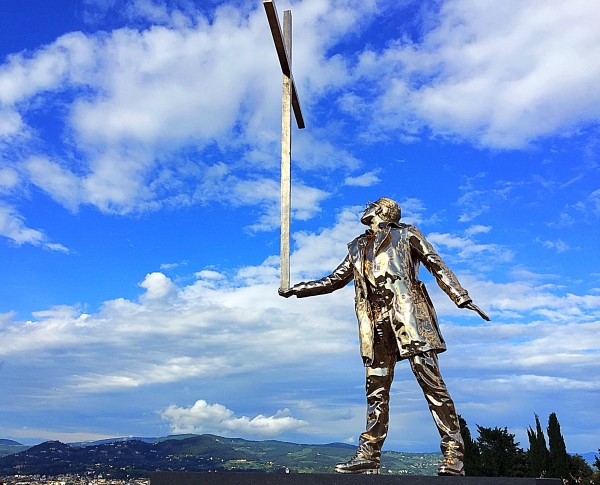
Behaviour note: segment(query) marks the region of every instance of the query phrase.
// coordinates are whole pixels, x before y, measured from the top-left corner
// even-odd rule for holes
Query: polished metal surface
[[[284,11],[283,33],[281,28],[274,0],[264,0],[263,3],[278,56],[282,72],[282,117],[281,140],[281,183],[280,200],[281,222],[280,245],[280,289],[289,289],[289,280],[290,268],[289,264],[290,242],[291,193],[291,113],[294,112],[297,124],[300,129],[305,127],[304,121],[296,88],[292,73],[292,15],[290,10]]]
[[[356,455],[348,464],[342,464],[346,474],[364,460],[379,463],[382,446],[387,435],[389,419],[389,391],[393,379],[395,363],[399,360],[408,360],[414,375],[422,390],[441,439],[441,449],[445,459],[438,470],[440,475],[463,475],[464,445],[461,436],[456,410],[439,369],[437,354],[447,349],[439,328],[436,313],[425,286],[418,278],[421,263],[434,276],[438,285],[458,307],[470,309],[488,321],[488,316],[473,303],[467,291],[418,229],[411,225],[400,223],[400,207],[389,198],[382,198],[374,203],[368,203],[360,221],[371,228],[349,243],[347,256],[331,274],[318,280],[298,283],[288,290],[279,290],[280,295],[287,297],[295,295],[299,298],[330,293],[354,281],[355,293],[355,306],[359,327],[360,350],[366,369],[367,422],[365,431],[361,434]]]
[[[291,66],[291,49],[287,48],[280,24],[275,4],[273,0],[263,0],[263,4],[267,17],[278,57],[283,74],[289,77],[291,81],[292,97],[292,105],[298,128],[301,129],[305,128],[305,124],[295,83],[293,77]]]

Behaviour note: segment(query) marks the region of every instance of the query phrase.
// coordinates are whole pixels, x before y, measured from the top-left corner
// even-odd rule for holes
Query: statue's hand
[[[490,321],[490,319],[486,313],[482,311],[479,307],[472,302],[469,302],[465,304],[460,307],[469,309],[478,313],[481,318],[487,321]]]
[[[294,295],[295,293],[292,287],[284,290],[280,288],[278,290],[278,294],[283,297],[286,298],[288,298]]]

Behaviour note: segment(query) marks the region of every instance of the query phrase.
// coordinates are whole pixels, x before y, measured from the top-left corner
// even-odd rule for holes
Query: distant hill
[[[7,439],[0,439],[0,457],[1,457],[17,453],[25,450],[29,447],[20,443],[19,442]]]
[[[17,446],[24,446],[20,443],[12,440],[6,439],[0,439],[0,445]]]
[[[191,435],[193,436],[118,440],[85,446],[81,444],[69,445],[56,441],[49,441],[17,453],[0,458],[0,476],[19,474],[28,475],[36,474],[54,476],[61,474],[95,475],[102,473],[105,478],[148,477],[152,471],[242,471],[308,473],[332,473],[335,463],[349,459],[353,454],[356,447],[338,443],[323,445],[311,445],[272,441],[251,441],[234,438],[225,438],[213,435]],[[416,454],[412,453],[384,452],[382,458],[383,473],[410,475],[435,475],[441,455],[437,453]]]

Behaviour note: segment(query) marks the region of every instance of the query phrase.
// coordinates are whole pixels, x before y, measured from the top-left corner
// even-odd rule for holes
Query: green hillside
[[[348,460],[353,454],[356,447],[338,443],[323,445],[310,445],[271,441],[253,441],[209,435],[194,435],[181,438],[175,437],[142,440],[136,439],[83,446],[66,445],[59,442],[47,442],[10,455],[0,458],[0,476],[19,474],[31,475],[36,474],[53,476],[64,473],[87,475],[101,474],[116,478],[149,476],[152,471],[236,471],[308,473],[332,473],[336,463]],[[382,458],[383,474],[434,475],[442,455],[435,453],[425,454],[384,452]]]

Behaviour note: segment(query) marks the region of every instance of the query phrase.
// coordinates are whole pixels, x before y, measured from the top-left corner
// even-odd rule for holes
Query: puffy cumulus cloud
[[[596,26],[600,19],[600,8],[596,3],[579,0],[566,4],[559,1],[515,0],[499,3],[483,3],[472,0],[449,0],[441,3],[437,21],[417,44],[399,40],[383,51],[365,50],[360,57],[354,73],[358,78],[377,82],[383,92],[375,98],[347,100],[347,113],[357,113],[359,119],[375,112],[377,119],[369,116],[374,137],[380,136],[379,130],[390,132],[399,129],[409,135],[418,134],[425,125],[436,134],[463,138],[485,146],[505,148],[522,147],[537,138],[549,135],[563,135],[600,118],[600,96],[594,88],[600,80],[600,68],[595,60],[600,54],[600,34]]]
[[[172,405],[160,412],[161,417],[169,422],[171,430],[175,434],[190,433],[211,433],[228,436],[243,434],[247,436],[259,435],[273,437],[285,432],[298,430],[306,425],[304,421],[291,417],[288,409],[281,410],[272,416],[257,415],[253,418],[242,416],[237,417],[233,411],[220,404],[210,404],[203,400],[198,400],[189,409]]]
[[[120,298],[105,302],[97,313],[83,313],[77,307],[61,306],[35,313],[29,322],[12,322],[9,314],[0,323],[5,344],[0,354],[24,357],[27,352],[36,350],[36,360],[55,359],[55,365],[61,364],[54,356],[58,353],[69,359],[69,365],[55,375],[55,385],[68,393],[104,392],[111,389],[132,389],[159,383],[172,383],[191,378],[234,375],[286,365],[306,359],[318,362],[349,351],[354,334],[352,308],[344,304],[344,298],[332,298],[332,313],[323,314],[318,303],[303,305],[279,297],[276,292],[278,270],[272,257],[261,266],[240,269],[239,274],[230,280],[213,270],[203,270],[197,273],[198,280],[186,286],[178,286],[161,272],[149,273],[139,285],[146,290],[136,301]],[[83,369],[69,375],[74,365]],[[109,360],[102,359],[105,354],[114,356]],[[321,338],[314,342],[315,331]],[[103,362],[101,367],[93,362]]]
[[[99,399],[114,410],[113,421],[123,419],[121,426],[129,429],[132,414],[118,418],[123,401],[135,403],[147,426],[150,414],[158,410],[173,432],[208,432],[259,437],[311,432],[304,439],[339,440],[354,434],[364,426],[364,393],[351,286],[327,296],[304,299],[278,297],[278,259],[270,256],[262,264],[224,271],[206,267],[197,272],[195,282],[185,278],[173,281],[160,272],[150,273],[142,281],[144,292],[135,300],[120,298],[105,302],[97,312],[70,306],[59,306],[33,314],[31,321],[16,321],[13,314],[0,315],[2,372],[15,383],[6,406],[20,413],[31,406],[33,395],[58,412],[67,412],[84,402],[94,407]],[[569,420],[574,408],[561,406],[563,398],[589,402],[598,389],[600,334],[600,297],[595,289],[577,295],[562,288],[556,275],[536,274],[521,268],[504,283],[485,281],[466,270],[458,276],[475,300],[493,319],[485,323],[473,312],[458,308],[433,284],[428,284],[449,349],[441,358],[444,376],[460,409],[471,422],[487,423],[489,406],[498,404],[498,415],[490,425],[522,426],[529,423],[533,412],[543,413],[549,399],[560,407],[552,410]],[[358,220],[359,207],[340,210],[336,223],[313,233],[298,233],[292,258],[293,279],[322,277],[333,269],[346,255],[346,243],[362,230]],[[406,441],[405,430],[414,430],[414,422],[432,433],[428,443],[435,443],[435,432],[408,366],[399,363],[393,401],[394,424],[389,444],[404,448],[417,445]],[[290,413],[265,412],[265,401],[274,409],[290,409]],[[450,245],[443,247],[453,258],[462,248]],[[584,421],[594,430],[600,428],[597,418]],[[557,390],[560,384],[569,389],[568,396]]]
[[[146,289],[146,293],[142,297],[149,300],[154,300],[163,298],[169,295],[173,291],[175,287],[171,280],[162,273],[157,272],[147,274],[144,280],[140,284],[141,287]]]

